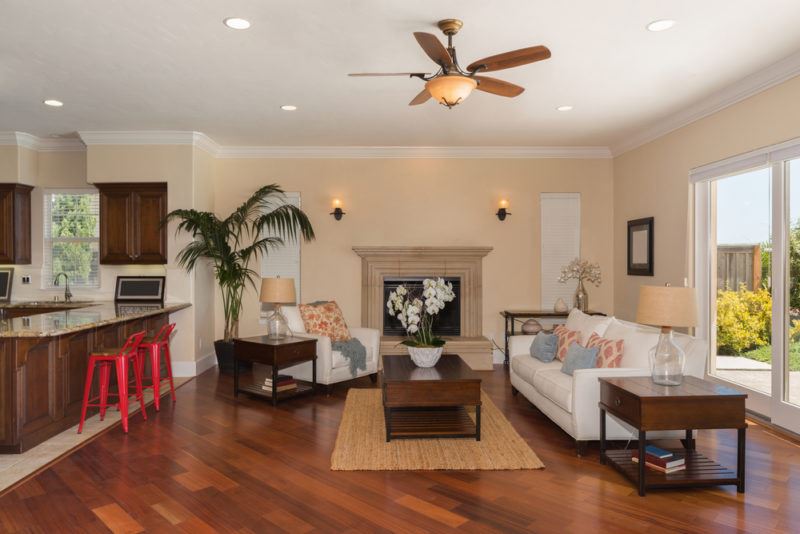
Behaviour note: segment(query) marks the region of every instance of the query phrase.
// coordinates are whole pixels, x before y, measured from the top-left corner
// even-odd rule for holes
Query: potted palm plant
[[[166,221],[179,220],[176,232],[186,231],[194,239],[178,253],[177,259],[180,266],[190,271],[201,261],[209,261],[213,266],[214,274],[221,291],[224,316],[224,338],[215,342],[215,349],[220,370],[229,372],[233,367],[233,338],[238,335],[238,326],[244,290],[248,286],[255,288],[259,276],[256,270],[250,268],[250,262],[284,245],[285,240],[296,240],[299,236],[306,241],[315,239],[314,232],[308,217],[300,208],[283,203],[284,192],[278,185],[272,184],[260,188],[224,220],[219,218],[213,213],[187,209],[174,210],[167,215]]]

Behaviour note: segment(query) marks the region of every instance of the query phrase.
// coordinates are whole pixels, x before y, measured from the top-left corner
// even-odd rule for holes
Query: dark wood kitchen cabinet
[[[164,264],[168,263],[167,246],[167,228],[161,223],[167,214],[167,183],[95,183],[100,195],[100,264]]]
[[[16,183],[0,183],[0,264],[31,264],[31,191],[34,187]]]

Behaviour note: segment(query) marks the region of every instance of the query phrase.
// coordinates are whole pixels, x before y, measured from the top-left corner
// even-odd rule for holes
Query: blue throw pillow
[[[599,347],[586,348],[574,342],[568,349],[561,370],[564,374],[573,375],[574,370],[593,368],[595,367]]]
[[[558,335],[541,332],[535,336],[535,338],[530,348],[530,352],[531,356],[543,362],[547,363],[555,360],[558,341]]]

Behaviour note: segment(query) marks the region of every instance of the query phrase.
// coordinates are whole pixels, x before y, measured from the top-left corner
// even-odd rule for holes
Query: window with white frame
[[[300,276],[301,260],[300,255],[301,249],[300,238],[285,240],[283,246],[269,250],[269,253],[260,257],[260,274],[262,278],[271,277],[294,278],[297,302],[301,302],[301,291]],[[301,208],[300,192],[288,192],[284,194],[283,204],[288,204]],[[262,304],[261,317],[262,321],[269,315],[272,308],[270,304]],[[272,237],[266,233],[261,237]]]
[[[562,268],[574,259],[580,257],[580,221],[581,199],[580,193],[540,193],[541,217],[541,308],[547,310],[552,310],[559,297],[571,308],[577,282],[572,279],[563,284],[558,281]]]
[[[95,189],[74,189],[72,190],[46,190],[44,197],[44,235],[43,288],[54,288],[54,277],[62,272],[67,274],[71,287],[99,288],[99,196]]]

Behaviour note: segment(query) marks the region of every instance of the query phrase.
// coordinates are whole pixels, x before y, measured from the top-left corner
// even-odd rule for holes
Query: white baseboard
[[[172,361],[173,375],[176,377],[194,377],[215,366],[216,364],[216,358],[215,353],[212,352],[201,357],[195,361]]]
[[[492,353],[493,359],[493,363],[496,364],[500,364],[504,363],[504,355],[502,351],[498,349],[493,349]]]

